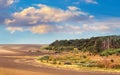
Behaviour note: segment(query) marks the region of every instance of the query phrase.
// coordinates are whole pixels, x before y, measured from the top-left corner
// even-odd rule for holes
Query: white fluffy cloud
[[[9,32],[14,33],[16,31],[21,31],[22,33],[23,29],[22,27],[7,27],[6,30],[11,31]]]
[[[83,32],[81,26],[73,25],[67,25],[69,24],[62,26],[58,26],[56,27],[57,31],[57,32],[61,33],[74,34],[81,34]]]
[[[70,7],[66,10],[61,9],[59,8],[55,8],[40,4],[39,5],[38,4],[39,8],[31,7],[29,7],[25,9],[20,12],[16,12],[11,16],[14,18],[10,19],[6,19],[5,23],[9,25],[18,25],[16,26],[21,25],[36,25],[50,23],[55,23],[69,21],[74,21],[72,20],[76,21],[80,21],[90,19],[89,14],[81,11],[76,9],[79,9],[76,7]]]
[[[93,19],[94,17],[94,15],[91,15],[88,13],[81,11],[80,8],[78,8],[74,6],[69,6],[66,10],[59,8],[50,7],[42,4],[38,4],[36,9],[36,7],[29,7],[22,10],[23,11],[13,13],[11,18],[9,18],[5,20],[5,24],[9,27],[6,29],[12,32],[10,33],[14,33],[16,31],[23,31],[27,29],[33,33],[39,34],[54,33],[64,33],[81,34],[83,32],[89,32],[93,31],[98,32],[108,32],[118,29],[116,28],[120,28],[120,24],[119,20],[120,20],[119,18],[114,18],[106,19],[102,20],[102,19],[98,21],[98,20]],[[94,0],[85,0],[89,2],[92,1]]]
[[[118,28],[120,28],[120,24],[119,19],[115,19],[113,20],[109,20],[99,21],[95,21],[84,24],[80,24],[76,23],[79,25],[70,24],[64,25],[51,25],[53,26],[49,25],[41,25],[35,26],[30,28],[30,32],[31,31],[34,33],[40,34],[49,33],[65,33],[70,34],[68,33],[73,34],[80,34],[84,32],[99,32],[104,33],[109,32],[113,32]]]
[[[99,3],[95,0],[85,0],[86,3],[98,4]]]
[[[109,26],[105,25],[91,25],[83,24],[83,29],[86,31],[103,31],[101,32],[107,31],[111,29]]]
[[[89,15],[89,14],[82,11],[78,8],[73,6],[69,6],[68,9],[64,10],[59,8],[50,7],[45,5],[39,4],[37,8],[33,7],[29,7],[19,12],[16,12],[12,14],[12,18],[9,19],[9,18],[5,20],[5,25],[6,23],[9,27],[6,29],[8,30],[12,32],[12,33],[16,31],[24,31],[25,27],[26,28],[33,33],[39,34],[54,33],[68,33],[79,34],[83,32],[89,32],[93,31],[98,32],[107,32],[112,31],[118,28],[120,28],[120,23],[119,21],[120,19],[114,18],[110,18],[109,20],[105,19],[100,21],[94,20],[93,21],[94,15]],[[92,22],[89,22],[89,20],[92,20]],[[88,21],[86,22],[84,24],[84,21]]]
[[[119,20],[120,20],[119,18],[113,18],[109,19],[105,19],[100,21],[96,21],[96,19],[94,22],[81,25],[84,27],[82,29],[85,31],[93,31],[106,32],[113,32],[117,29],[120,29],[120,24]]]
[[[72,11],[75,11],[81,9],[74,6],[69,6],[68,9]]]
[[[104,20],[99,21],[93,20],[95,21],[84,24],[78,24],[77,22],[77,25],[72,24],[62,25],[53,25],[55,26],[47,25],[41,25],[32,27],[31,30],[33,33],[41,34],[46,33],[51,33],[49,32],[56,33],[65,33],[70,34],[68,33],[76,34],[80,34],[84,32],[99,32],[104,33],[109,32],[113,32],[118,28],[119,29],[120,28],[120,24],[119,19],[113,19],[115,20],[112,19],[108,19],[110,20],[106,20],[102,21]]]
[[[15,2],[17,1],[15,0],[0,0],[0,8],[4,8],[9,6]]]
[[[10,17],[10,14],[8,10],[12,4],[16,2],[16,0],[0,0],[0,24],[3,23],[6,18]]]
[[[82,2],[84,2],[90,4],[98,4],[97,0],[79,0],[75,2],[72,3],[77,5],[80,4]]]
[[[44,34],[50,32],[51,32],[55,29],[54,28],[48,25],[40,25],[31,27],[30,28],[29,30],[33,33],[40,34]]]
[[[36,7],[29,7],[19,12],[16,12],[12,14],[12,18],[9,18],[5,20],[5,24],[12,27],[23,27],[21,28],[27,27],[27,29],[28,29],[34,33],[42,33],[40,34],[51,32],[55,32],[55,30],[58,32],[63,32],[61,33],[68,32],[72,33],[78,32],[76,33],[81,33],[81,30],[79,29],[74,29],[78,27],[74,26],[66,26],[66,23],[70,23],[69,22],[73,23],[85,21],[89,20],[93,18],[93,16],[88,13],[82,11],[78,8],[74,6],[69,6],[68,9],[64,10],[65,9],[50,7],[42,4],[38,4],[40,5],[37,5],[37,9]],[[20,30],[13,28],[16,30]],[[9,29],[7,30],[11,30],[13,29]],[[72,30],[74,31],[71,31]]]
[[[115,20],[111,19],[113,20],[109,19],[111,20],[98,21],[94,21],[84,24],[82,24],[76,23],[76,25],[72,24],[58,25],[41,24],[33,26],[28,27],[28,30],[32,32],[32,33],[39,34],[54,33],[60,33],[75,34],[80,34],[84,32],[100,32],[104,33],[109,32],[114,32],[115,30],[120,28],[120,24],[119,19],[113,19]],[[16,31],[24,31],[24,28],[20,27],[14,27],[16,28],[12,27],[10,27],[6,29],[10,31],[13,33]]]
[[[70,34],[70,33],[74,34],[78,34],[82,33],[82,31],[80,27],[80,26],[66,25],[61,26],[57,25],[53,26],[47,25],[37,25],[39,26],[34,26],[28,29],[33,33],[39,34],[52,33],[66,33]]]

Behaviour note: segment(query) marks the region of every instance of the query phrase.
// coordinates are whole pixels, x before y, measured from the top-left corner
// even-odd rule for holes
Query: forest
[[[48,50],[54,50],[58,52],[67,51],[76,50],[83,51],[87,51],[95,53],[99,53],[109,49],[116,49],[120,48],[120,36],[114,35],[112,36],[107,36],[93,37],[85,39],[79,39],[65,40],[57,40],[52,43],[47,47],[45,48]]]

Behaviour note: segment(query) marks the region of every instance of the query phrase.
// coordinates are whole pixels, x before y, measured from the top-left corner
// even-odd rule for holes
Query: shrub
[[[55,60],[53,60],[52,64],[57,64],[57,61]]]
[[[107,56],[111,55],[115,53],[115,51],[111,49],[109,49],[104,51],[99,55],[103,56]]]
[[[98,65],[94,63],[86,63],[86,65],[84,66],[89,67],[97,67]]]
[[[49,56],[47,55],[42,57],[41,56],[40,60],[49,60]]]
[[[114,60],[112,59],[109,61],[114,62]]]
[[[80,63],[85,63],[85,61],[81,61]]]
[[[97,64],[96,67],[103,68],[105,67],[104,64]]]
[[[78,63],[76,65],[84,67],[101,67],[102,65],[96,63],[86,62],[88,63],[82,62]]]
[[[72,63],[67,61],[68,62],[64,62],[64,65],[72,65]]]
[[[79,57],[81,58],[87,58],[87,56],[86,55],[82,55],[82,56]]]
[[[120,49],[109,49],[104,51],[99,55],[103,56],[107,56],[115,54],[118,55],[120,54]]]

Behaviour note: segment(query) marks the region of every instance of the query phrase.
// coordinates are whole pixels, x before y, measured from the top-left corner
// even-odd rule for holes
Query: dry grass
[[[120,73],[120,70],[115,69],[117,70],[113,69],[111,69],[101,68],[93,67],[95,68],[87,67],[79,67],[76,65],[64,65],[52,64],[45,62],[41,62],[37,60],[35,61],[45,66],[56,68],[60,69],[69,70],[82,71],[82,72],[87,71],[95,71],[108,72],[113,73],[111,72]]]
[[[81,52],[77,53],[73,53],[67,52],[69,53],[63,53],[65,54],[61,53],[63,54],[51,55],[49,56],[49,60],[40,61],[39,59],[39,61],[37,60],[39,63],[43,63],[44,65],[56,67],[69,69],[82,70],[88,70],[92,71],[90,70],[96,71],[100,71],[115,72],[120,72],[120,69],[113,69],[113,66],[119,65],[120,63],[120,57],[115,55],[112,55],[108,57],[104,57],[97,55],[89,55],[89,53],[83,53]],[[83,61],[85,62],[83,64],[91,62],[94,62],[94,64],[98,64],[98,66],[89,67],[85,67],[77,65],[76,65],[74,61],[80,62]],[[65,61],[69,61],[71,64],[72,65],[67,65],[63,63],[62,65],[63,60],[65,63]],[[52,61],[53,63],[55,58],[56,62],[55,64],[51,63]],[[62,61],[61,64],[56,63],[59,61],[59,62]],[[99,67],[99,65],[103,65],[103,67]],[[85,58],[83,57],[80,56],[85,56]],[[75,60],[71,60],[71,58],[73,59]],[[110,61],[112,60],[113,62]]]

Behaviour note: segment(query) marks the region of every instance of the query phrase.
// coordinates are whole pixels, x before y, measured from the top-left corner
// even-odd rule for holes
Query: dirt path
[[[21,60],[23,59],[27,60],[32,59],[34,58],[23,58],[26,56],[32,57],[35,56],[47,54],[48,53],[42,52],[27,52],[32,49],[36,50],[39,49],[39,45],[14,45],[8,46],[10,45],[6,45],[4,46],[0,46],[0,73],[2,73],[4,75],[120,75],[120,74],[116,73],[111,73],[95,72],[81,72],[69,70],[57,69],[49,67],[47,67],[42,65],[36,66],[29,63],[31,62],[25,62],[25,63]],[[19,62],[16,60],[20,60]],[[20,62],[22,63],[19,63]]]

